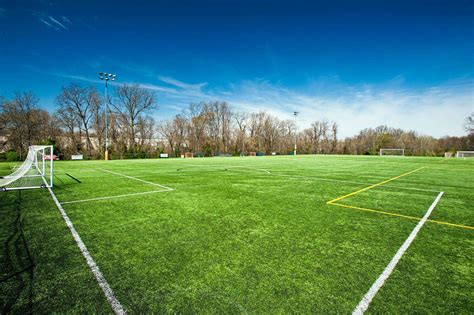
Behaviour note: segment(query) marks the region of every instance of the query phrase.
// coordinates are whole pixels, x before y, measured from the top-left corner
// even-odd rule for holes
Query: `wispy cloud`
[[[175,86],[179,88],[185,89],[188,90],[200,90],[207,85],[207,82],[200,83],[196,84],[191,84],[185,83],[174,78],[166,76],[158,76],[159,80],[167,84]]]
[[[351,136],[365,128],[386,125],[437,137],[448,135],[464,135],[463,121],[474,109],[474,81],[470,78],[463,78],[423,88],[413,88],[407,87],[402,77],[398,77],[383,84],[375,85],[371,84],[349,85],[333,78],[319,80],[301,89],[291,89],[262,80],[253,80],[230,84],[226,89],[210,88],[206,83],[192,84],[166,76],[159,76],[159,80],[167,85],[151,83],[139,83],[141,87],[155,91],[158,96],[158,103],[163,110],[158,112],[159,118],[170,117],[184,109],[189,103],[194,102],[219,100],[228,102],[235,110],[251,112],[266,111],[283,119],[291,119],[293,111],[300,111],[299,129],[307,128],[315,120],[327,119],[338,123],[341,137]],[[87,77],[57,73],[49,74],[65,78],[99,84],[100,80]]]
[[[1,7],[0,8],[0,18],[5,18],[6,16],[6,9],[5,9]]]
[[[42,18],[39,18],[40,23],[41,22],[48,27],[49,27],[57,31],[62,31],[59,28]]]
[[[326,119],[336,121],[340,126],[341,136],[350,136],[367,127],[375,127],[383,124],[408,130],[414,130],[420,133],[440,137],[446,135],[460,135],[464,134],[462,123],[473,109],[474,100],[473,95],[474,86],[472,80],[461,80],[457,82],[450,82],[421,89],[413,89],[391,84],[387,87],[375,85],[339,85],[336,93],[329,87],[325,90],[307,92],[300,92],[273,85],[264,81],[256,81],[245,82],[232,88],[230,94],[222,95],[222,99],[226,100],[236,108],[246,111],[265,110],[276,115],[281,118],[290,118],[294,110],[301,112],[299,123],[301,128],[307,127],[315,120]]]
[[[65,30],[69,29],[67,27],[56,19],[51,16],[48,16],[49,20],[57,25],[63,29]]]
[[[66,16],[62,15],[61,18],[65,23],[72,24],[71,22]]]

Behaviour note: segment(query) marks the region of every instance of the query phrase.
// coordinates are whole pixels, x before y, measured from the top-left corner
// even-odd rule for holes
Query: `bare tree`
[[[93,113],[93,107],[97,106],[98,98],[95,88],[91,87],[86,87],[86,88],[74,83],[62,88],[61,92],[56,99],[59,109],[63,109],[63,113],[70,113],[77,118],[80,123],[79,127],[80,129],[79,135],[81,143],[82,139],[81,131],[84,131],[86,139],[86,145],[89,155],[92,155],[93,146],[91,140],[91,132]]]
[[[465,126],[465,130],[470,134],[473,134],[474,132],[474,113],[470,113],[472,114],[470,116],[466,118],[464,128]]]
[[[145,114],[156,108],[156,97],[155,93],[149,90],[142,88],[138,85],[132,85],[124,84],[116,89],[117,102],[113,102],[113,106],[128,129],[129,135],[129,147],[135,150],[136,140],[136,128],[141,115]]]
[[[335,153],[338,141],[337,138],[338,130],[338,126],[336,122],[332,122],[331,127],[332,134],[331,149],[331,153]]]
[[[44,134],[42,130],[44,122],[40,113],[44,111],[38,108],[39,99],[31,92],[16,92],[12,101],[3,101],[2,109],[2,113],[4,124],[4,128],[8,134],[9,141],[14,149],[19,152],[20,157],[22,157],[25,150],[31,145],[38,141]]]
[[[61,107],[56,111],[54,115],[56,121],[60,127],[64,128],[69,139],[69,144],[70,152],[67,153],[73,154],[79,152],[81,149],[81,141],[77,139],[76,132],[80,127],[80,122],[79,118],[75,115],[70,107]]]
[[[152,146],[152,141],[154,137],[155,133],[155,122],[153,118],[149,116],[139,116],[138,120],[137,127],[139,138],[139,151],[143,152],[151,150]]]
[[[244,154],[246,150],[245,151],[246,132],[248,124],[249,117],[248,113],[244,112],[237,112],[233,115],[236,124],[237,130],[237,141],[236,141],[240,147],[238,150],[240,150],[241,154]]]
[[[208,113],[205,109],[205,103],[191,103],[188,107],[184,112],[183,115],[186,119],[188,123],[188,134],[189,146],[193,151],[198,152],[203,150],[203,145],[205,141],[206,136],[205,132],[209,119]]]

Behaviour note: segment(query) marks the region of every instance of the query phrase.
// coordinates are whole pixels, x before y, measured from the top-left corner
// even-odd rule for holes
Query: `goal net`
[[[474,151],[457,151],[456,156],[458,158],[463,158],[474,157]]]
[[[30,146],[26,159],[20,166],[16,167],[10,175],[0,177],[0,189],[4,191],[23,189],[44,188],[53,186],[53,162],[54,158],[53,151],[53,146]]]
[[[379,154],[381,156],[404,156],[404,149],[380,149]]]

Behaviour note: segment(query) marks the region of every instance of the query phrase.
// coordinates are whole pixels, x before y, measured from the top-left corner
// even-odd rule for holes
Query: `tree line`
[[[249,113],[235,110],[226,102],[218,101],[191,103],[173,118],[158,122],[152,116],[157,109],[157,97],[154,92],[135,85],[124,84],[114,87],[107,101],[93,86],[84,86],[74,83],[62,88],[55,100],[55,110],[51,113],[41,107],[39,100],[32,92],[17,92],[10,100],[0,96],[0,151],[4,152],[0,158],[14,160],[24,158],[30,144],[54,144],[57,155],[65,159],[74,154],[82,154],[88,159],[103,159],[107,132],[111,157],[116,159],[154,157],[164,153],[177,157],[188,152],[198,156],[246,155],[253,153],[258,155],[281,154],[292,154],[296,143],[298,154],[377,154],[380,148],[404,148],[407,155],[439,156],[449,151],[474,150],[474,112],[465,121],[466,136],[437,138],[386,126],[361,130],[357,135],[340,139],[339,126],[335,121],[317,120],[304,130],[297,130],[294,120],[283,120],[264,111]]]

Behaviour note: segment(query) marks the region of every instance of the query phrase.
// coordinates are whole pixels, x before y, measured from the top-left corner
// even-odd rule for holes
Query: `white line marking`
[[[131,179],[135,180],[152,185],[164,188],[169,190],[173,190],[175,189],[166,186],[151,182],[144,180],[131,176],[119,173],[104,169],[100,168],[97,169],[113,174]]]
[[[352,314],[355,315],[362,314],[368,309],[369,305],[379,290],[391,274],[403,255],[409,247],[417,235],[420,230],[427,220],[443,194],[443,192],[440,192],[423,217],[416,226],[384,270],[365,295],[354,310]]]
[[[333,179],[317,177],[305,176],[298,175],[284,174],[271,173],[272,176],[300,178],[310,179],[324,181],[337,182],[353,184],[364,185],[371,185],[371,183],[366,183],[362,182],[352,181]],[[403,190],[424,191],[422,192],[434,192],[439,193],[440,191],[439,190],[435,190],[416,188],[398,186],[390,185],[384,185],[377,188],[380,188],[387,187],[400,189]]]
[[[301,178],[314,180],[334,182],[338,182],[345,183],[361,185],[371,185],[371,183],[334,179],[319,177],[298,175],[277,173],[272,172],[267,169],[247,167],[248,166],[238,166],[232,165],[228,166],[224,165],[205,165],[189,164],[188,164],[182,166],[193,166],[202,167],[207,169],[212,168],[225,168],[229,169],[234,168],[244,168],[260,172],[264,172],[272,176],[286,177],[295,178]],[[392,185],[383,185],[378,188],[395,188],[403,190],[407,190],[427,192],[434,192],[438,193],[441,191],[436,190],[416,188],[396,186]]]
[[[175,189],[167,189],[165,190],[159,190],[143,192],[134,193],[119,195],[101,197],[86,199],[81,200],[77,200],[62,202],[62,204],[82,203],[83,202],[95,201],[111,199],[118,198],[133,196],[139,195],[143,195],[157,193],[168,192],[173,190]]]
[[[240,168],[249,169],[251,171],[255,171],[264,172],[268,174],[273,174],[269,171],[271,170],[266,169],[254,168],[243,166],[231,166],[227,168],[229,169],[236,168]]]
[[[63,218],[72,235],[87,263],[90,269],[96,278],[96,279],[106,298],[115,314],[126,314],[126,313],[121,304],[115,296],[113,292],[105,278],[101,272],[98,266],[90,254],[86,246],[83,242],[67,214],[59,202],[52,189],[48,188],[49,191]]]

